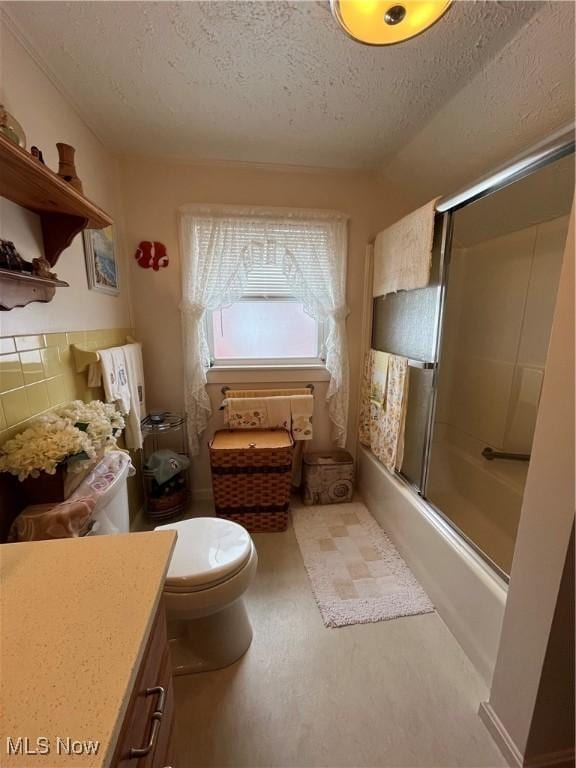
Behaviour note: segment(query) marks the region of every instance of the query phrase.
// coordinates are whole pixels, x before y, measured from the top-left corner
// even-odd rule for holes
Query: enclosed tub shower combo
[[[574,136],[571,130],[455,196],[432,202],[379,235],[375,244],[369,368],[370,383],[360,432],[359,486],[372,512],[393,535],[400,550],[487,681],[495,659],[538,408],[574,189]],[[407,362],[397,455],[390,457],[388,435],[374,437],[374,415],[381,398],[390,397],[390,361],[397,357]],[[427,261],[411,266],[409,275],[391,271],[390,263],[401,248],[428,248]],[[425,264],[425,278],[417,273]]]

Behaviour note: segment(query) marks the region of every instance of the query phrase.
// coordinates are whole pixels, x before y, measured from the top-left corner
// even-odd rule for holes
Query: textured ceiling
[[[198,158],[340,167],[376,167],[406,144],[458,90],[475,77],[543,4],[538,2],[456,2],[444,18],[422,36],[390,49],[365,47],[348,39],[337,27],[325,2],[254,2],[222,0],[218,2],[12,2],[2,6],[87,121],[104,142],[116,151]]]
[[[571,2],[547,2],[541,4],[539,11],[483,69],[479,74],[452,96],[402,148],[381,167],[386,180],[413,208],[438,195],[451,194],[498,167],[507,164],[514,157],[573,122],[575,113],[575,4]]]

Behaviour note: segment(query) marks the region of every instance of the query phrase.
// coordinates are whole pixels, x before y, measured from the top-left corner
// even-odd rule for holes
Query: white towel
[[[100,362],[99,361],[95,363],[90,363],[88,367],[87,384],[89,388],[97,388],[102,386],[102,371]]]
[[[306,440],[312,440],[313,436],[312,427],[312,420],[314,400],[313,394],[294,396],[290,398],[291,408],[292,436],[295,441]]]
[[[435,204],[437,199],[434,199],[381,232],[376,237],[374,248],[374,262],[373,295],[375,297],[402,290],[409,290],[426,287],[429,281],[434,231]]]
[[[128,414],[130,410],[131,400],[124,352],[121,347],[113,347],[99,351],[104,389],[107,401],[115,403],[119,409],[123,414]]]
[[[141,421],[146,415],[145,392],[142,351],[141,345],[137,343],[133,343],[122,346],[130,393],[130,409],[126,421],[126,428],[125,435],[127,449],[136,450],[142,448],[143,442],[141,427]]]

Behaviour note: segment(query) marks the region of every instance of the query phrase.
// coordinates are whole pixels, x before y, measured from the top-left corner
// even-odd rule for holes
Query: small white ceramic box
[[[305,453],[303,459],[303,503],[307,505],[343,503],[352,501],[354,481],[354,459],[348,452],[341,450],[334,451],[316,452]]]

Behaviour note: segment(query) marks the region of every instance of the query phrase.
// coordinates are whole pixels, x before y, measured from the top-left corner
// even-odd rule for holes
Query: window
[[[330,378],[326,398],[335,444],[341,447],[345,444],[348,413],[348,374],[346,328],[347,217],[340,212],[227,206],[191,205],[180,208],[180,238],[182,258],[182,300],[181,304],[185,378],[184,395],[191,455],[196,455],[200,448],[200,436],[206,428],[212,411],[212,405],[206,389],[208,371],[212,365],[282,365],[323,364]]]
[[[323,323],[316,320],[306,313],[302,302],[291,294],[285,275],[278,265],[270,263],[254,267],[247,276],[242,297],[230,306],[211,311],[207,319],[207,332],[213,365],[286,365],[321,364],[323,356]]]

